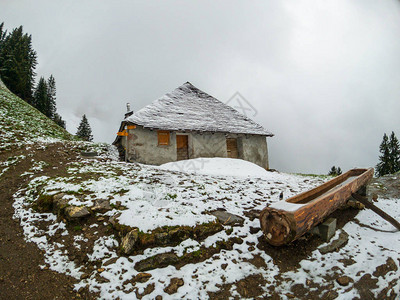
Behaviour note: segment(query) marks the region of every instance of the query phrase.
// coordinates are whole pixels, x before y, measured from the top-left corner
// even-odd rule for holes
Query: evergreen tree
[[[47,107],[47,114],[46,114],[49,118],[54,120],[55,119],[56,109],[56,87],[55,78],[51,74],[49,78],[47,81],[47,98],[48,102]]]
[[[328,174],[328,175],[333,176],[337,176],[342,174],[342,171],[340,167],[333,166],[330,170]]]
[[[379,161],[380,160],[376,167],[376,172],[377,176],[384,176],[382,175],[390,174],[392,169],[391,164],[391,158],[388,138],[386,134],[385,132],[380,146],[379,150],[381,154],[379,157]]]
[[[4,30],[4,23],[3,21],[0,25],[0,51],[1,53],[1,48],[2,44],[4,41],[7,34],[7,32],[8,31]]]
[[[37,63],[37,56],[32,47],[32,39],[31,35],[25,34],[24,35],[22,26],[14,29],[10,34],[6,35],[3,29],[3,22],[0,28],[0,37],[1,43],[0,52],[0,76],[7,87],[14,93],[29,103],[31,103],[33,99],[33,93],[35,70]]]
[[[54,118],[53,116],[53,121],[61,127],[65,129],[66,129],[66,123],[58,113],[55,113]]]
[[[337,175],[341,175],[342,173],[342,171],[340,167],[338,167],[337,170]]]
[[[48,91],[47,84],[44,78],[42,77],[41,76],[34,92],[32,104],[37,109],[48,117],[49,117],[49,106]]]
[[[391,174],[400,171],[400,144],[393,130],[390,136],[388,147],[389,145],[390,159],[390,164],[391,168],[390,172]]]
[[[88,141],[92,141],[93,139],[93,137],[91,133],[91,128],[85,114],[84,114],[80,123],[77,130],[76,136],[77,136],[84,140]]]

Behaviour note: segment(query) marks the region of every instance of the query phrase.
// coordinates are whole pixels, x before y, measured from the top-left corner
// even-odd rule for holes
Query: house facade
[[[158,165],[173,161],[203,157],[219,157],[238,158],[252,162],[264,168],[269,169],[267,142],[266,138],[274,136],[261,126],[227,105],[198,89],[188,82],[160,98],[149,105],[134,113],[128,113],[122,122],[116,139],[113,144],[117,146],[121,157],[127,161]]]

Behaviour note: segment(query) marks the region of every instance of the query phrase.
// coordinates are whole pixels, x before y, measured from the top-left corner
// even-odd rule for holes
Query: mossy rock
[[[53,197],[50,195],[44,194],[40,194],[34,205],[34,209],[35,209],[40,212],[51,212],[53,207]]]

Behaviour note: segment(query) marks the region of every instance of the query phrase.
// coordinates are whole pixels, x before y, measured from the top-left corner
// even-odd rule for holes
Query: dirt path
[[[18,220],[12,218],[14,212],[12,195],[21,187],[25,185],[28,180],[27,176],[21,177],[24,172],[29,170],[32,165],[31,158],[37,161],[45,161],[50,165],[39,175],[49,175],[53,173],[61,174],[65,172],[64,163],[70,158],[66,151],[68,151],[63,144],[52,144],[47,146],[47,149],[32,149],[33,157],[27,157],[15,165],[10,167],[0,179],[0,299],[70,299],[91,298],[90,295],[80,295],[73,291],[73,284],[77,281],[73,278],[47,269],[41,269],[38,265],[44,265],[44,256],[35,244],[26,242],[23,236],[23,232]],[[15,156],[21,154],[27,155],[26,150],[22,150],[12,153],[4,153],[0,155],[0,161],[5,161],[8,156]]]

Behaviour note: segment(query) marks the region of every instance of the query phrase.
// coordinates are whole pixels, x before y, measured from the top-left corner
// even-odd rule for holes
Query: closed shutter
[[[169,145],[169,137],[170,135],[168,131],[158,131],[158,145]]]
[[[228,158],[238,158],[237,141],[237,139],[235,138],[228,138],[226,139],[227,149],[227,154]]]

